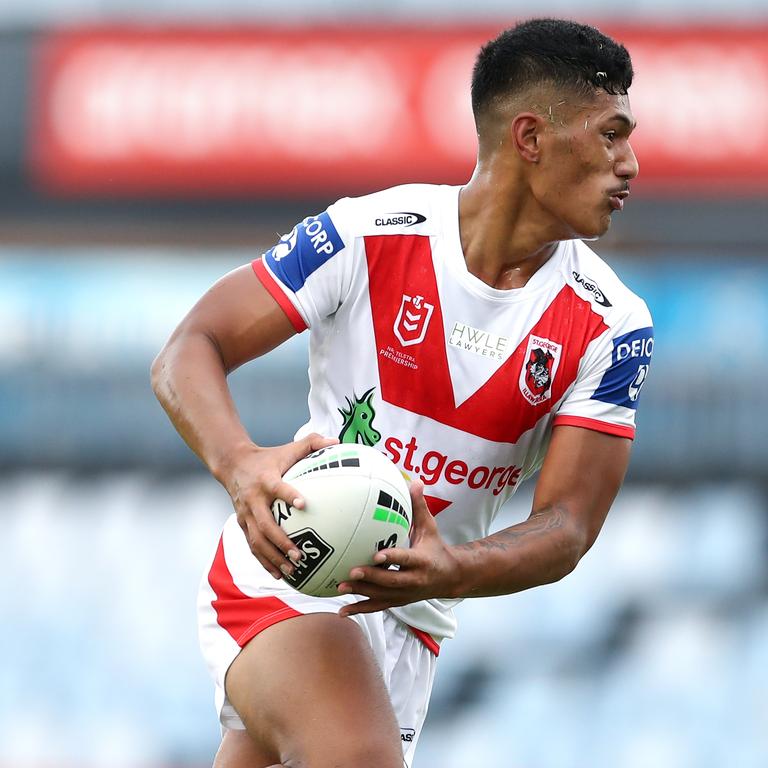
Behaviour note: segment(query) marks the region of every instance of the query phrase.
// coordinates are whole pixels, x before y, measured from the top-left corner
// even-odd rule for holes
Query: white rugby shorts
[[[226,672],[242,648],[259,632],[278,622],[309,613],[337,613],[342,606],[360,599],[351,595],[319,598],[302,594],[282,581],[275,580],[259,563],[252,553],[233,513],[226,522],[209,569],[204,572],[198,596],[198,624],[201,650],[215,683],[215,702],[221,724],[224,728],[242,730],[244,725],[226,696],[224,685]],[[416,744],[424,722],[433,683],[438,646],[430,635],[409,627],[388,611],[351,616],[362,629],[383,675],[400,728],[405,765],[411,765]]]

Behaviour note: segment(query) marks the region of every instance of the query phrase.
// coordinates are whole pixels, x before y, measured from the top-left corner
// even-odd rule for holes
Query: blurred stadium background
[[[214,279],[257,255],[297,221],[339,197],[405,181],[462,182],[474,161],[467,84],[474,49],[517,17],[570,14],[572,4],[554,0],[510,4],[492,0],[446,4],[433,0],[253,3],[241,1],[5,0],[0,6],[0,558],[5,576],[0,593],[0,765],[4,768],[204,768],[219,742],[210,686],[196,648],[194,602],[199,573],[229,508],[227,499],[173,432],[148,388],[148,364],[180,317]],[[633,140],[642,168],[631,201],[596,248],[650,304],[657,328],[655,364],[644,394],[631,474],[596,546],[573,575],[559,584],[515,596],[464,603],[458,639],[444,646],[433,705],[416,764],[421,768],[496,765],[530,768],[762,768],[768,765],[768,77],[768,6],[764,0],[611,3],[583,0],[577,19],[594,22],[629,46],[638,72],[631,99],[640,125]],[[300,338],[232,376],[238,404],[256,440],[285,442],[305,417],[305,340]],[[522,490],[500,524],[525,516],[530,497]]]

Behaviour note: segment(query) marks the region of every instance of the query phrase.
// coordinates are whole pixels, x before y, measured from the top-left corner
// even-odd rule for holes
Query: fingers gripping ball
[[[283,478],[305,498],[305,508],[299,510],[278,499],[271,505],[274,518],[301,552],[301,561],[292,575],[283,578],[292,586],[303,593],[316,596],[336,596],[339,583],[348,579],[350,569],[359,565],[370,565],[375,552],[390,547],[408,547],[412,516],[410,496],[404,476],[390,460],[374,448],[355,444],[340,444],[324,448],[299,461],[287,471]]]

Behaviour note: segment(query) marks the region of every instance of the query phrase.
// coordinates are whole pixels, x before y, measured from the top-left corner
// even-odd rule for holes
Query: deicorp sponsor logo
[[[409,227],[426,221],[426,217],[422,214],[411,212],[396,212],[389,213],[375,219],[374,222],[376,226],[405,226]]]
[[[614,341],[614,362],[620,362],[632,358],[645,358],[649,361],[653,353],[654,340],[653,336],[649,333],[650,329],[639,329],[641,330],[622,336]]]
[[[474,490],[491,490],[496,497],[507,487],[512,488],[517,484],[522,470],[514,465],[490,467],[482,465],[473,467],[463,460],[452,458],[436,450],[428,450],[422,454],[414,435],[406,441],[392,435],[384,441],[385,452],[394,463],[402,466],[406,472],[416,474],[427,487],[444,480],[451,485],[465,485]]]
[[[647,327],[632,331],[613,340],[611,364],[604,374],[599,386],[593,395],[592,399],[634,409],[636,408],[641,389],[648,375],[654,345],[653,328]]]

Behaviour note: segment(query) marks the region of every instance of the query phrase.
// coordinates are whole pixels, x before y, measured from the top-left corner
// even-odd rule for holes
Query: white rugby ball
[[[301,561],[292,575],[283,578],[286,582],[303,593],[316,596],[338,596],[338,584],[348,579],[350,570],[355,566],[372,564],[373,555],[380,550],[391,547],[408,547],[412,515],[410,496],[405,478],[394,464],[375,448],[357,444],[340,444],[319,450],[296,463],[283,476],[305,499],[305,508],[299,510],[279,499],[272,504],[272,512],[277,522],[301,551]]]

